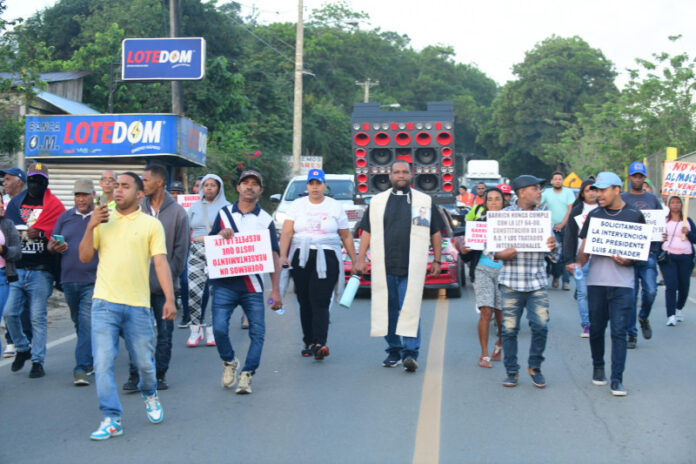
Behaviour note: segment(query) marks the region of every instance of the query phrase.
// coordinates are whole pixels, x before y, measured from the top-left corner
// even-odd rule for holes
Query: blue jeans
[[[569,273],[566,269],[562,259],[559,259],[558,262],[551,264],[551,271],[553,278],[557,278],[562,277],[562,283],[569,283],[570,279]],[[554,234],[561,257],[563,256],[562,243],[563,245],[563,238],[565,231],[564,227],[560,232],[554,230]]]
[[[632,309],[634,297],[634,292],[633,288],[594,286],[588,286],[588,292],[590,327],[590,346],[594,368],[604,368],[605,332],[608,321],[611,321],[611,340],[612,350],[611,359],[612,363],[611,376],[611,381],[622,382],[622,377],[625,365],[627,349],[626,333],[631,313],[636,314]]]
[[[33,338],[31,323],[31,319],[28,301],[25,301],[24,307],[20,314],[20,319],[24,333],[28,340],[31,342]],[[5,333],[5,337],[7,344],[12,344],[14,343],[8,329]],[[2,305],[3,309],[5,308],[6,300],[9,295],[9,287],[10,283],[7,283],[8,293]]]
[[[582,327],[590,325],[587,295],[587,276],[589,269],[589,260],[582,268],[583,278],[579,280],[575,278],[577,294],[577,304]]]
[[[417,360],[418,357],[421,339],[420,326],[420,319],[416,338],[396,335],[396,328],[400,312],[403,304],[408,282],[408,276],[399,276],[387,274],[388,302],[388,334],[384,337],[389,347],[385,350],[389,353],[394,352],[400,353],[402,359],[409,357]]]
[[[642,286],[641,301],[641,307],[639,315],[641,319],[648,319],[652,306],[657,294],[657,263],[656,256],[652,253],[650,253],[647,261],[639,261],[634,264],[635,279],[634,290],[634,298],[632,304],[632,313],[629,320],[628,335],[637,336],[637,301],[639,290]]]
[[[150,301],[154,316],[157,330],[156,333],[155,358],[156,372],[159,379],[166,373],[168,369],[172,351],[172,338],[174,326],[174,321],[162,319],[163,311],[163,307],[166,300],[165,295],[154,294],[150,294]],[[134,376],[138,370],[131,357],[130,372]]]
[[[221,286],[216,286],[213,291],[212,309],[213,331],[218,352],[223,361],[232,362],[235,357],[235,352],[232,346],[229,335],[229,321],[232,314],[237,305],[241,306],[249,321],[249,333],[250,343],[243,371],[251,371],[252,376],[259,366],[264,342],[265,330],[263,293],[238,292]]]
[[[154,358],[154,328],[151,308],[130,306],[108,302],[100,299],[94,299],[92,307],[92,349],[94,356],[94,365],[99,408],[105,417],[120,418],[122,409],[114,376],[114,361],[119,351],[119,333],[123,333],[127,348],[139,371],[139,389],[144,395],[151,396],[156,392],[156,376]]]
[[[91,335],[91,312],[94,283],[77,283],[69,282],[62,284],[66,302],[69,306],[71,318],[74,324],[77,336],[77,342],[75,350],[76,365],[73,372],[87,372],[89,367],[93,366]]]
[[[52,293],[54,279],[52,273],[47,271],[18,269],[18,280],[11,283],[5,311],[5,319],[8,330],[18,352],[30,350],[30,343],[23,330],[20,315],[25,305],[25,301],[28,301],[30,310],[33,335],[31,346],[31,361],[43,365],[46,351],[47,327],[47,301]]]
[[[528,368],[539,368],[544,359],[543,353],[546,345],[548,329],[547,325],[549,318],[549,301],[547,291],[543,289],[526,292],[517,291],[500,284],[503,310],[503,324],[502,343],[506,372],[511,374],[518,373],[520,368],[517,358],[517,335],[519,331],[520,321],[523,310],[527,307],[527,316],[532,334],[529,353]]]

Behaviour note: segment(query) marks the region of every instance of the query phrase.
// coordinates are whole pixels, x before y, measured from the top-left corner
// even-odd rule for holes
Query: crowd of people
[[[49,169],[42,163],[3,171],[5,195],[0,216],[0,312],[7,326],[5,357],[15,357],[10,370],[18,372],[31,360],[30,379],[45,376],[48,299],[55,287],[62,289],[76,332],[74,385],[85,386],[94,374],[102,422],[89,438],[102,440],[123,434],[122,409],[114,376],[114,363],[123,337],[130,360],[129,377],[121,389],[141,392],[150,422],[162,422],[164,415],[157,391],[168,389],[167,374],[172,352],[172,336],[178,312],[182,312],[179,328],[189,328],[186,346],[215,346],[222,363],[221,385],[240,394],[251,394],[252,379],[260,365],[265,335],[265,307],[281,310],[291,278],[299,307],[303,346],[299,355],[321,361],[330,355],[328,340],[330,307],[344,291],[344,252],[354,274],[371,273],[371,336],[385,338],[385,368],[403,365],[406,372],[416,372],[421,341],[421,307],[426,268],[434,276],[440,275],[443,217],[430,196],[412,188],[412,171],[407,161],[394,161],[390,171],[391,188],[373,197],[356,229],[360,241],[357,252],[343,206],[326,194],[325,173],[318,168],[308,171],[306,193],[292,203],[279,235],[270,215],[259,206],[264,181],[259,171],[244,170],[236,182],[237,201],[227,202],[221,176],[210,174],[197,178],[192,191],[200,198],[186,210],[176,199],[185,192],[182,182],[170,182],[167,168],[150,164],[143,173],[104,171],[99,182],[100,195],[89,178],[74,181],[74,207],[67,210],[49,188]],[[490,369],[495,361],[503,361],[506,374],[502,385],[512,388],[519,383],[518,334],[524,309],[532,332],[526,371],[537,388],[547,385],[541,369],[548,335],[550,271],[552,288],[570,289],[570,274],[575,277],[581,337],[588,338],[593,366],[592,383],[606,385],[604,345],[606,326],[611,324],[611,394],[627,395],[622,383],[627,349],[636,348],[638,324],[645,339],[651,339],[650,312],[657,292],[658,264],[666,285],[667,326],[682,321],[693,266],[696,225],[686,217],[680,197],[666,199],[666,232],[660,241],[653,242],[647,261],[587,254],[585,244],[591,217],[644,224],[643,210],[662,209],[662,202],[647,190],[646,167],[638,161],[628,168],[630,189],[624,193],[620,177],[608,171],[583,181],[577,196],[562,185],[563,173],[552,173],[550,189],[542,190],[545,180],[527,174],[494,188],[478,185],[474,196],[461,192],[457,200],[472,205],[467,221],[486,221],[490,211],[550,211],[552,226],[543,251],[531,252],[514,249],[474,251],[462,246],[459,252],[469,264],[474,287],[481,352],[477,365]],[[231,239],[235,234],[269,230],[272,266],[270,296],[264,301],[264,280],[261,273],[208,279],[205,241],[208,235]],[[242,326],[248,329],[250,345],[242,365],[229,337],[230,320],[237,305],[243,310]],[[496,341],[489,353],[489,333],[492,320],[497,328]]]

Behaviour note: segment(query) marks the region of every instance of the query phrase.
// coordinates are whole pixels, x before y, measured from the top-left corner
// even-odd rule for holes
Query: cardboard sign
[[[484,250],[487,238],[487,222],[477,221],[466,221],[465,242],[465,246],[473,250]]]
[[[213,279],[274,272],[274,267],[270,237],[270,232],[267,228],[255,232],[235,234],[231,239],[225,239],[220,236],[205,236],[205,245],[206,261],[209,279]]]
[[[678,161],[664,161],[664,174],[662,186],[662,191],[663,195],[674,195],[686,197],[696,196],[696,163],[690,163]]]
[[[590,222],[585,244],[584,253],[606,256],[617,255],[624,258],[642,261],[647,261],[650,249],[652,230],[652,225],[598,218],[592,217]]]
[[[177,202],[188,211],[190,207],[195,201],[199,201],[201,198],[199,194],[181,194],[177,196]]]
[[[658,209],[656,210],[641,210],[641,212],[644,216],[647,224],[652,226],[652,230],[651,241],[657,241],[662,242],[663,240],[662,234],[667,232],[666,229],[666,215],[669,213],[662,209]]]
[[[489,211],[487,215],[488,220],[487,233],[488,243],[487,247],[488,251],[501,251],[508,248],[514,248],[519,252],[548,252],[547,239],[552,236],[551,211]]]

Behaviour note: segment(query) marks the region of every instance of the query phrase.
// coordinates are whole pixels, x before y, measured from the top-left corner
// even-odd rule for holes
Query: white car
[[[340,202],[343,206],[348,217],[350,230],[352,231],[356,223],[361,219],[366,207],[365,205],[355,205],[353,199],[355,185],[354,182],[354,176],[349,174],[325,174],[325,179],[327,186],[325,195],[329,196]],[[279,235],[284,222],[287,217],[287,210],[289,209],[290,203],[306,193],[307,175],[293,177],[289,182],[283,194],[275,194],[270,197],[271,201],[278,204],[273,216],[274,223]]]

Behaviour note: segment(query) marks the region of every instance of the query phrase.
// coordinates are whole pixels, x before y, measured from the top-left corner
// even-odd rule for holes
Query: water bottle
[[[360,286],[360,281],[361,279],[359,275],[354,274],[350,278],[348,282],[345,287],[343,294],[339,302],[340,305],[349,309]]]
[[[276,314],[281,315],[285,313],[285,311],[284,306],[281,306],[281,308],[276,310],[273,310]],[[269,306],[272,306],[274,300],[270,299],[268,301]]]
[[[574,278],[577,280],[579,280],[583,279],[584,273],[583,275],[582,267],[580,266],[576,266],[574,269]]]

